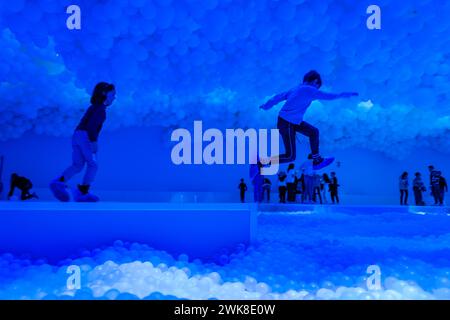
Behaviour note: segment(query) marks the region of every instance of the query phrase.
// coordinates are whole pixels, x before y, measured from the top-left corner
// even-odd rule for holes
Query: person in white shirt
[[[311,203],[313,201],[314,181],[315,169],[314,171],[313,160],[311,153],[308,157],[308,160],[303,163],[300,168],[303,170],[304,174],[304,182],[305,186],[304,195],[304,199],[307,203]]]
[[[327,193],[329,189],[329,185],[331,182],[330,178],[329,178],[328,174],[324,173],[322,176],[320,189],[321,188],[323,202],[326,203],[324,204],[328,203],[327,197]]]

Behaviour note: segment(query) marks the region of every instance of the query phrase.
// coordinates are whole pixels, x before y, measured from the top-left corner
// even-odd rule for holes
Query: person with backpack
[[[438,205],[440,202],[441,193],[440,182],[440,178],[439,171],[436,170],[433,165],[431,165],[427,168],[429,169],[430,177],[430,184],[431,194],[434,200],[434,205]]]

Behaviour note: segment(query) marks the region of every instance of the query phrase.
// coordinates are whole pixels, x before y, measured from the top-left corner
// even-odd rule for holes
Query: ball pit
[[[57,265],[48,265],[45,260],[34,261],[27,258],[6,254],[0,255],[0,299],[248,299],[450,299],[449,215],[417,215],[397,212],[345,214],[336,210],[327,213],[296,214],[295,212],[260,214],[258,240],[253,246],[247,247],[240,245],[233,251],[218,256],[215,262],[206,263],[183,254],[176,257],[141,244],[117,241],[109,247],[99,248],[85,252],[75,259],[62,261]],[[69,291],[66,286],[68,276],[66,272],[68,265],[78,265],[81,270],[81,289]],[[381,270],[381,288],[375,290],[367,285],[368,278],[367,267],[376,264]]]

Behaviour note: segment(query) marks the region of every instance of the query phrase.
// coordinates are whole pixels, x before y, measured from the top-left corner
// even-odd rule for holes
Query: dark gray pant
[[[286,153],[279,155],[279,163],[286,163],[293,162],[296,158],[296,134],[297,132],[306,136],[309,137],[311,151],[312,155],[319,154],[319,130],[315,127],[304,121],[299,124],[293,124],[282,118],[278,117],[277,127],[282,138]]]

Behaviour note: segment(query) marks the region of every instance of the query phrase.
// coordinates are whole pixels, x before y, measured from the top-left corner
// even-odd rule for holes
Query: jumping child
[[[303,117],[311,103],[316,100],[332,100],[357,96],[359,93],[350,92],[346,92],[338,94],[324,92],[319,90],[322,85],[322,80],[320,74],[315,71],[311,71],[304,75],[303,83],[296,87],[288,91],[280,93],[269,100],[259,108],[266,110],[271,108],[282,101],[286,101],[281,109],[279,113],[277,126],[283,141],[285,149],[285,153],[278,156],[278,164],[293,162],[296,158],[296,142],[295,137],[297,132],[309,137],[310,144],[313,160],[313,165],[315,170],[321,169],[329,165],[334,161],[334,157],[324,158],[319,154],[319,130],[315,127],[304,121]]]
[[[70,201],[70,196],[68,192],[66,183],[76,174],[82,171],[85,165],[87,168],[83,179],[83,183],[78,185],[78,187],[74,192],[74,200],[78,202],[95,202],[100,199],[88,191],[94,179],[97,171],[96,153],[97,155],[97,143],[98,137],[106,117],[106,108],[112,104],[115,99],[115,85],[100,81],[95,87],[90,100],[91,105],[85,113],[77,127],[72,137],[72,165],[65,170],[60,177],[54,180],[50,184],[50,188],[55,197],[59,200],[65,202]]]

